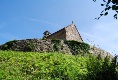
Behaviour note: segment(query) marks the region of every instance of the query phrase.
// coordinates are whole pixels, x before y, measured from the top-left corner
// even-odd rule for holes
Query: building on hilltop
[[[74,23],[72,21],[72,24],[67,26],[68,27],[65,27],[52,34],[48,31],[45,31],[44,34],[44,38],[49,39],[56,39],[69,40],[73,40],[81,42],[83,42],[82,38],[76,27]]]

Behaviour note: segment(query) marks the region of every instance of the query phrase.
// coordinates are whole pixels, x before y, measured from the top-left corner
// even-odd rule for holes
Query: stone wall
[[[73,40],[81,42],[83,41],[79,33],[76,28],[77,27],[73,24],[72,24],[65,28],[66,30],[66,40]]]
[[[0,49],[3,50],[8,50],[6,49],[16,51],[21,51],[28,52],[26,51],[33,52],[54,52],[55,48],[54,50],[54,45],[55,45],[52,41],[51,39],[44,40],[34,39],[28,39],[24,40],[18,40],[7,42],[7,43],[0,46]],[[60,43],[57,47],[59,48],[57,52],[60,52],[66,54],[66,53],[71,54],[71,53],[67,45],[63,43],[65,42],[63,41],[62,39]]]
[[[100,54],[101,57],[104,58],[107,56],[111,59],[114,57],[108,52],[100,48],[98,48],[94,46],[90,46],[90,54],[91,52],[94,56],[98,56]]]
[[[69,47],[63,40],[59,40],[60,42],[57,46],[57,43],[54,43],[54,41],[50,39],[43,40],[41,39],[27,39],[25,40],[16,40],[8,42],[2,45],[0,45],[0,49],[3,50],[10,50],[17,51],[21,51],[28,52],[26,51],[32,52],[30,51],[35,52],[55,52],[53,51],[60,52],[66,54],[73,54],[71,49],[69,49]],[[96,55],[100,54],[102,58],[107,57],[105,56],[110,56],[108,57],[113,58],[113,56],[109,53],[101,49],[94,46],[90,46],[90,51],[88,51],[94,55],[94,56],[98,56]],[[58,50],[55,50],[55,47],[58,47]]]
[[[54,33],[46,37],[48,39],[56,39],[69,40],[73,40],[81,42],[83,41],[75,25],[72,23],[72,24]]]
[[[65,28],[62,29],[56,32],[51,35],[48,36],[47,39],[59,39],[66,40],[66,32]]]

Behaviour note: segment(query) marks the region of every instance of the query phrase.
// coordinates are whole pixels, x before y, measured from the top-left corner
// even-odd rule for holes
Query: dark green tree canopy
[[[118,9],[118,0],[103,0],[103,4],[101,4],[101,6],[105,6],[104,10],[102,11],[101,12],[99,17],[94,19],[100,19],[101,16],[105,16],[108,15],[108,11],[111,10],[115,11],[116,13],[113,15],[114,19],[117,19]],[[93,0],[95,2],[98,0]]]

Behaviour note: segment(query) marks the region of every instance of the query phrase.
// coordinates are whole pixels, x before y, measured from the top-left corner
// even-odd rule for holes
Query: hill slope
[[[95,56],[96,56],[100,54],[103,58],[107,56],[110,56],[108,57],[113,58],[113,56],[109,53],[99,48],[94,47],[96,46],[91,46],[88,44],[83,42],[73,41],[74,40],[69,41],[65,40],[65,41],[57,39],[43,39],[45,40],[39,39],[28,39],[24,40],[15,40],[4,43],[6,44],[0,45],[0,49],[3,50],[10,50],[17,51],[32,52],[53,52],[55,51],[61,53],[59,52],[66,54],[72,54],[74,55],[79,54],[84,55],[89,52],[91,53]]]
[[[101,80],[104,80],[104,78],[107,80],[113,80],[118,80],[118,79],[116,79],[117,73],[116,75],[116,68],[113,67],[111,62],[109,62],[107,58],[104,60],[99,57],[95,58],[96,57],[88,56],[84,57],[77,55],[77,56],[65,54],[57,53],[44,53],[26,52],[22,52],[4,51],[0,51],[0,80],[27,80],[42,80],[40,79],[47,80],[100,80],[101,77]],[[102,75],[104,73],[104,69],[106,74]],[[114,70],[115,68],[115,71],[112,70]],[[105,66],[104,64],[105,62]],[[110,71],[112,72],[109,72]],[[105,77],[106,76],[108,77]]]

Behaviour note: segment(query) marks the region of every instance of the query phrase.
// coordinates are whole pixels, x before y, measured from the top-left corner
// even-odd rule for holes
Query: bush
[[[28,52],[32,52],[33,51],[35,46],[33,42],[27,42],[27,46],[26,44],[24,51]]]
[[[82,42],[80,42],[72,40],[73,41],[65,41],[65,42],[69,47],[72,53],[72,54],[76,55],[77,54],[83,54],[83,55],[87,53],[89,53],[90,45],[86,43]]]
[[[52,39],[52,43],[54,44],[53,47],[54,51],[57,51],[58,53],[60,46],[59,48],[61,41],[60,39]]]
[[[114,58],[111,62],[110,60],[107,56],[103,59],[100,58],[100,56],[96,57],[96,58],[92,56],[90,56],[88,61],[87,62],[87,69],[88,71],[87,76],[87,80],[118,80],[118,70],[117,72],[118,65],[116,65],[115,60]]]
[[[100,56],[96,57],[94,57],[91,55],[84,57],[85,56],[75,55],[77,56],[64,54],[54,52],[46,53],[42,53],[26,52],[22,52],[4,51],[0,51],[0,80],[37,80],[74,80],[118,80],[118,65],[116,65],[115,60],[114,58],[111,62],[107,57],[104,59],[100,58]]]
[[[86,63],[87,59],[86,59],[83,57],[79,56],[77,57],[70,55],[54,53],[42,53],[24,52],[20,52],[4,51],[0,51],[0,80],[8,80],[10,79],[15,80],[13,79],[19,80],[17,79],[23,80],[27,79],[28,80],[42,80],[40,79],[47,80],[65,80],[85,80],[86,74],[87,74]]]
[[[4,46],[2,50],[11,50],[12,46],[18,41],[16,40],[12,40],[14,41],[10,41],[4,44]]]

